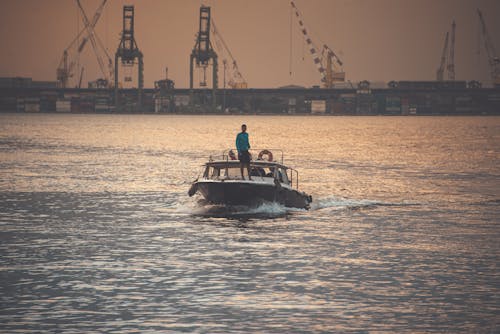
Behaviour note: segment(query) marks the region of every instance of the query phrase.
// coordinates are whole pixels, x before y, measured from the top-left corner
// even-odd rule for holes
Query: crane
[[[448,80],[453,81],[455,80],[455,66],[454,62],[455,46],[455,33],[456,25],[453,19],[451,27],[451,35],[448,31],[446,33],[444,45],[441,56],[440,66],[436,72],[436,81],[444,81],[444,72],[446,67],[448,76]]]
[[[199,29],[197,34],[195,43],[190,56],[190,89],[194,88],[193,83],[195,66],[202,69],[203,73],[203,79],[200,83],[200,87],[206,87],[206,70],[210,65],[212,69],[212,98],[215,107],[215,91],[218,87],[218,55],[214,50],[211,41],[210,34],[212,30],[210,27],[212,22],[211,13],[211,8],[203,5],[200,7],[199,24]]]
[[[448,69],[448,80],[454,81],[455,79],[455,66],[454,62],[455,44],[455,33],[456,25],[454,20],[453,19],[452,26],[451,35],[450,42],[451,42],[450,46],[449,61],[447,69]]]
[[[325,88],[333,88],[335,82],[341,82],[345,81],[345,73],[342,69],[343,63],[333,50],[324,43],[321,52],[321,58],[318,54],[318,49],[313,41],[310,37],[305,27],[303,19],[296,5],[294,0],[290,2],[293,12],[294,10],[299,26],[314,62],[321,76],[321,80]]]
[[[230,57],[230,62],[232,67],[229,73],[229,79],[228,84],[231,88],[236,89],[246,89],[248,86],[246,81],[240,71],[238,65],[229,48],[225,42],[220,32],[216,27],[214,19],[212,17],[212,25],[211,25],[213,36],[213,40],[215,41],[215,45],[220,57],[222,55],[223,58],[224,70],[227,65],[228,61],[226,56]]]
[[[80,2],[80,0],[76,0],[84,21],[85,28],[87,32],[87,37],[83,39],[82,43],[78,49],[79,52],[81,52],[88,38],[92,45],[94,53],[98,62],[101,71],[105,79],[110,83],[113,78],[113,64],[112,60],[103,44],[99,38],[95,33],[94,28],[102,13],[102,11],[107,0],[103,0],[101,4],[98,8],[91,21],[90,22]],[[108,67],[107,71],[105,70],[104,63],[98,49],[102,50],[108,61]]]
[[[488,31],[486,25],[483,15],[479,8],[476,9],[478,14],[481,27],[481,32],[484,39],[484,44],[490,67],[490,72],[492,79],[494,86],[500,85],[500,60],[497,55],[492,42]]]
[[[95,45],[95,39],[97,39],[102,49],[106,52],[101,42],[93,30],[98,21],[101,16],[102,12],[107,0],[103,0],[97,8],[91,21],[89,21],[81,5],[79,0],[76,0],[78,7],[83,15],[84,21],[84,28],[80,30],[76,36],[63,51],[63,55],[57,68],[56,72],[56,76],[62,88],[68,88],[69,79],[74,76],[74,69],[76,66],[76,62],[74,59],[78,58],[85,48],[86,42],[90,39]],[[70,51],[75,47],[77,43],[83,35],[83,38],[80,44],[76,50],[76,56],[70,58]],[[98,55],[97,47],[94,45],[94,52]]]
[[[444,77],[444,72],[446,60],[446,56],[448,52],[448,48],[449,32],[446,33],[445,41],[441,57],[441,60],[440,65],[436,73],[436,80],[439,81],[443,81]]]

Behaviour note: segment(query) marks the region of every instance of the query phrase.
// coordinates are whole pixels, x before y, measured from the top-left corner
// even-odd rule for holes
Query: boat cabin
[[[276,179],[280,184],[285,185],[298,187],[298,171],[273,161],[268,161],[258,160],[256,161],[251,161],[250,166],[252,180],[259,182],[274,183]],[[241,177],[240,162],[236,160],[223,160],[219,161],[211,161],[205,164],[205,169],[203,175],[203,179],[218,181],[235,180],[242,181]],[[247,171],[245,167],[244,174],[247,181]]]

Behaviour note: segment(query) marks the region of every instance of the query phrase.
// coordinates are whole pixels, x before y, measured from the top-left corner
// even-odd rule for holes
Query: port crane
[[[219,57],[222,55],[224,68],[225,71],[228,63],[228,58],[229,58],[231,66],[229,73],[229,77],[228,84],[230,88],[235,89],[246,89],[248,86],[246,81],[240,71],[238,65],[229,48],[223,38],[220,32],[217,28],[215,22],[212,17],[212,34]],[[224,81],[226,79],[224,76]]]
[[[321,76],[321,81],[325,88],[333,88],[336,82],[345,82],[345,73],[342,68],[343,64],[342,60],[338,56],[328,45],[324,44],[323,45],[320,55],[318,55],[318,49],[308,33],[302,16],[298,9],[294,0],[291,0],[290,4],[298,22],[299,26],[314,62]]]
[[[77,3],[83,18],[84,23],[84,27],[87,32],[87,36],[83,39],[78,51],[81,52],[89,39],[91,44],[100,68],[101,72],[108,84],[111,84],[113,77],[113,62],[104,45],[95,32],[94,28],[98,20],[102,13],[105,4],[107,0],[102,2],[102,5],[98,7],[98,10],[92,19],[92,21],[89,20],[81,4],[80,0],[77,0]],[[103,52],[107,60],[107,70],[105,66],[100,52]]]
[[[218,56],[213,48],[210,37],[212,20],[211,17],[211,8],[207,6],[200,6],[199,21],[199,30],[196,36],[196,41],[190,56],[190,88],[193,89],[194,66],[203,70],[203,78],[200,83],[201,87],[207,87],[206,78],[206,70],[210,65],[212,68],[212,82],[213,98],[215,102],[215,91],[218,87],[218,77],[217,73],[218,69]]]
[[[455,65],[454,61],[455,47],[455,35],[456,25],[454,20],[453,19],[452,26],[452,27],[450,39],[450,46],[449,61],[447,69],[448,69],[448,80],[454,81],[455,79]]]
[[[500,60],[496,53],[495,49],[488,31],[486,25],[483,15],[479,8],[477,8],[477,13],[479,18],[481,29],[481,33],[483,37],[484,41],[484,45],[488,59],[488,61],[490,68],[490,72],[494,86],[500,86]]]
[[[446,32],[446,35],[443,49],[441,57],[440,65],[436,73],[436,80],[439,81],[443,81],[444,79],[444,73],[446,61],[446,57],[448,50],[449,32]]]
[[[103,44],[95,32],[94,28],[99,20],[106,4],[107,0],[103,0],[97,8],[91,20],[89,20],[87,15],[80,2],[80,0],[76,0],[77,5],[84,21],[84,27],[79,31],[77,35],[70,43],[63,52],[63,55],[56,71],[56,76],[61,88],[67,88],[70,80],[74,75],[74,70],[77,65],[75,59],[78,59],[89,39],[91,43],[102,73],[108,82],[111,82],[109,78],[112,78],[112,61],[107,52]],[[105,70],[102,58],[101,53],[103,51],[108,60],[108,71]],[[78,41],[80,43],[76,50],[76,56],[70,58],[70,51],[77,46]],[[79,86],[81,86],[83,72],[83,68],[80,72]]]
[[[118,80],[120,65],[126,68],[131,68],[137,64],[138,66],[138,80],[137,103],[137,107],[139,111],[142,106],[142,95],[144,84],[144,67],[143,54],[139,49],[134,36],[135,36],[134,19],[135,15],[134,6],[126,5],[123,8],[123,26],[121,34],[121,38],[115,54],[114,82],[115,106],[118,107],[120,103],[119,88]],[[131,76],[125,76],[124,81],[132,81]]]
[[[454,61],[455,47],[455,35],[456,25],[453,19],[451,33],[447,32],[445,38],[444,45],[441,56],[440,65],[436,73],[436,81],[444,81],[444,72],[446,67],[448,80],[453,81],[455,80],[455,65]]]

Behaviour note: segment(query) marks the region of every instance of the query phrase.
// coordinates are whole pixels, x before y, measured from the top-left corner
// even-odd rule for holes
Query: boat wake
[[[314,198],[310,210],[286,207],[277,203],[269,202],[265,202],[259,205],[252,206],[238,205],[220,205],[210,204],[201,199],[187,203],[178,204],[175,211],[182,214],[218,218],[233,218],[237,219],[244,218],[277,218],[297,214],[299,215],[316,212],[323,212],[347,210],[357,210],[373,208],[383,206],[394,206],[415,205],[415,203],[388,203],[374,200],[362,199],[354,199],[332,196]]]
[[[354,210],[376,207],[385,206],[398,206],[417,205],[417,203],[409,202],[392,203],[366,199],[353,199],[331,196],[320,198],[314,200],[311,204],[311,210],[347,210],[345,209]]]
[[[172,207],[177,214],[188,215],[221,218],[273,218],[284,217],[292,211],[299,210],[297,209],[293,210],[277,203],[269,202],[265,202],[258,205],[251,206],[243,205],[223,205],[211,204],[200,198],[198,201],[194,201],[180,202]]]

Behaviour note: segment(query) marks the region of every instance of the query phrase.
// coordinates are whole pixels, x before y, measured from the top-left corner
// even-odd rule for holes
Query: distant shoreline
[[[18,112],[15,111],[11,112],[0,112],[0,115],[58,115],[62,116],[69,115],[114,115],[118,116],[133,115],[168,116],[225,116],[232,117],[239,116],[269,116],[292,117],[396,117],[400,118],[417,117],[494,117],[500,117],[500,114],[435,114],[395,115],[376,114],[366,115],[352,115],[330,114],[316,114],[304,113],[298,114],[258,113],[243,113],[239,114],[215,113],[142,113],[136,112],[132,113],[122,112],[112,112],[90,113],[55,112]]]

